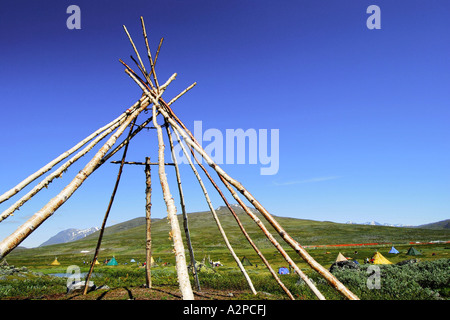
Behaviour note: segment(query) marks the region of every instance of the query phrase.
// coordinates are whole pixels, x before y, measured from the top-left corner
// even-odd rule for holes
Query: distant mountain
[[[65,243],[75,241],[84,238],[89,235],[99,230],[99,228],[95,227],[91,227],[93,228],[83,229],[76,229],[72,228],[64,230],[58,233],[54,236],[50,238],[46,241],[40,245],[40,247],[54,244]]]
[[[361,223],[354,222],[350,221],[347,221],[346,224],[353,224],[364,225],[381,226],[401,227],[414,227],[410,225],[398,224],[380,223],[376,221],[372,221]]]
[[[398,224],[380,223],[375,221],[371,221],[362,223],[359,223],[351,221],[347,221],[346,224],[366,225],[379,226],[403,227],[414,228],[430,229],[435,230],[441,230],[450,229],[450,219],[445,219],[447,220],[444,220],[432,223],[415,226],[410,225]]]
[[[433,230],[422,228],[394,228],[381,225],[370,225],[338,223],[326,221],[318,221],[288,217],[276,216],[276,220],[290,236],[304,246],[314,246],[319,245],[386,242],[399,243],[441,241],[449,241],[450,229]],[[146,225],[144,217],[140,217],[107,227],[103,237],[100,260],[114,256],[118,259],[121,255],[127,259],[145,257],[146,247]],[[225,259],[229,256],[226,246],[211,212],[206,211],[188,213],[189,230],[193,247],[196,253],[200,259],[209,254]],[[12,252],[14,256],[28,259],[34,255],[41,256],[48,256],[48,261],[52,261],[56,255],[61,262],[64,257],[80,256],[87,251],[92,252],[96,247],[98,239],[98,231],[80,240],[48,246]],[[152,220],[151,231],[153,255],[173,259],[173,242],[170,236],[170,224],[166,218]],[[252,249],[244,237],[234,218],[226,207],[221,206],[215,210],[229,241],[235,250],[247,250]],[[273,249],[273,246],[255,222],[235,206],[233,206],[248,234],[255,244],[261,249]],[[268,230],[279,243],[283,243],[283,239],[260,214],[255,214],[266,226]],[[183,224],[183,215],[177,214],[180,228]],[[181,230],[184,238],[184,229]]]
[[[146,225],[146,218],[144,217],[139,217],[130,220],[113,225],[105,228],[104,235],[106,235],[124,231],[143,225]],[[151,218],[152,222],[159,220],[161,220],[158,218]],[[93,237],[92,235],[91,238]]]
[[[245,212],[243,208],[238,204],[230,204],[230,207],[234,210],[236,214],[244,214]],[[216,208],[215,209],[216,213],[221,213],[226,214],[230,213],[227,206],[220,206]],[[254,208],[248,207],[249,209],[252,213],[259,214],[259,212],[258,210]]]
[[[438,221],[438,222],[421,225],[417,226],[418,228],[431,229],[437,230],[438,229],[450,229],[450,219],[445,219],[447,220]]]

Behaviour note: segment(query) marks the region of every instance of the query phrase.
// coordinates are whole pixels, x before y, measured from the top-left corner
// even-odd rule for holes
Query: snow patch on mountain
[[[364,225],[381,226],[401,227],[413,227],[409,225],[399,224],[384,223],[380,223],[376,221],[370,221],[362,223],[350,221],[347,221],[346,224],[353,224]]]
[[[93,228],[83,229],[78,229],[72,228],[64,230],[58,233],[54,236],[50,238],[39,246],[44,246],[54,244],[65,243],[75,241],[84,238],[89,235],[99,230],[99,228],[97,227],[91,227]]]

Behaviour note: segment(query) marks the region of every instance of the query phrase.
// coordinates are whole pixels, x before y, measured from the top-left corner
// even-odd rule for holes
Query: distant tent
[[[388,253],[394,254],[398,254],[399,252],[396,248],[395,249],[393,245]]]
[[[392,264],[392,262],[391,262],[382,255],[382,254],[378,252],[377,251],[373,257],[374,260],[373,261],[374,264]]]
[[[60,265],[60,264],[57,259],[56,257],[55,260],[50,264],[53,265]]]
[[[289,269],[285,267],[280,267],[278,271],[279,274],[289,274]]]
[[[154,261],[158,263],[159,263],[163,262],[162,258],[158,257],[154,260]]]
[[[250,260],[244,256],[241,260],[242,265],[245,266],[250,266],[254,265],[250,262]]]
[[[96,258],[96,260],[94,264],[95,265],[99,265],[100,264]]]
[[[114,266],[118,265],[118,263],[115,258],[114,256],[106,265],[109,266]]]
[[[131,262],[136,262],[135,259],[132,258],[130,261]]]
[[[421,255],[421,254],[418,250],[413,247],[411,247],[410,249],[409,247],[409,251],[408,249],[407,255]]]
[[[339,253],[335,261],[336,262],[345,261],[348,259],[346,258],[339,252]]]

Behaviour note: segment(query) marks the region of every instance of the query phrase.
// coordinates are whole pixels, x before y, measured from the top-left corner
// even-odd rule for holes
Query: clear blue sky
[[[119,58],[131,63],[129,56],[133,51],[122,28],[125,24],[144,54],[139,17],[144,15],[153,51],[161,36],[165,38],[156,70],[162,82],[175,72],[179,75],[165,95],[168,100],[195,81],[198,85],[173,107],[190,129],[196,119],[203,121],[203,129],[280,129],[280,166],[277,175],[260,175],[260,165],[223,165],[224,169],[245,185],[266,208],[275,215],[336,222],[376,220],[382,222],[416,225],[449,219],[450,199],[450,101],[449,22],[450,3],[446,1],[362,1],[97,1],[18,1],[4,0],[0,9],[0,132],[2,143],[0,162],[0,193],[4,192],[85,137],[117,116],[140,97],[140,90],[123,71]],[[101,225],[119,166],[107,164],[91,176],[79,191],[21,245],[37,246],[59,231],[69,228],[85,228]],[[110,224],[144,215],[144,173],[141,167],[126,167],[110,218]],[[0,237],[4,239],[65,186],[94,154],[90,154],[14,215],[0,224]],[[143,131],[130,145],[128,161],[142,161],[147,155],[156,161],[157,140],[153,132]],[[188,211],[208,210],[201,191],[186,165],[182,170]],[[166,214],[155,167],[153,171],[153,216],[163,218]],[[81,30],[68,30],[66,9],[71,3],[81,7]],[[366,8],[373,3],[381,8],[381,30],[368,30]],[[216,207],[223,204],[213,189],[208,187]],[[3,212],[18,196],[0,205]],[[174,175],[168,167],[169,180],[174,183]],[[176,185],[172,183],[172,194],[177,199]]]

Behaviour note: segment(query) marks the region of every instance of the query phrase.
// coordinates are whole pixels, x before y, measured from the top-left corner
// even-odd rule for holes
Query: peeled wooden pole
[[[172,230],[171,235],[173,238],[178,278],[179,284],[183,299],[188,300],[194,300],[192,289],[189,281],[189,277],[186,264],[183,241],[182,242],[181,233],[176,214],[176,208],[172,197],[170,191],[165,172],[164,163],[164,145],[161,126],[157,122],[156,118],[157,114],[157,110],[155,106],[153,106],[153,123],[157,131],[159,150],[158,148],[159,175],[168,214],[168,218],[170,221]],[[126,67],[125,71],[139,86],[142,90],[146,93],[147,97],[158,104],[161,95],[165,89],[175,78],[177,74],[173,74],[165,84],[158,89],[160,89],[158,95],[153,96],[150,90],[143,81],[139,79],[135,72],[124,63],[122,62]]]
[[[154,87],[152,82],[147,71],[146,70],[145,66],[143,63],[139,53],[125,25],[123,25],[123,27],[135,52],[139,61],[140,65],[142,69],[142,72],[147,81],[148,82],[152,89],[156,91],[155,87]]]
[[[165,105],[164,107],[172,113],[170,114],[162,107],[158,103],[157,108],[165,118],[183,137],[187,144],[191,145],[205,160],[209,166],[210,166],[228,182],[236,188],[240,193],[244,195],[247,199],[266,219],[275,229],[286,243],[290,245],[307,263],[323,277],[338,291],[347,298],[353,300],[359,300],[359,298],[347,288],[335,277],[326,269],[311,257],[307,251],[285,231],[273,217],[239,182],[232,178],[219,166],[213,161],[205,151],[184,132],[172,117],[176,118],[172,110]]]
[[[89,162],[76,176],[57,196],[53,198],[40,210],[36,213],[13,233],[2,241],[0,244],[0,259],[4,258],[7,254],[17,246],[48,218],[63,204],[69,199],[72,195],[92,173],[96,168],[98,163],[100,163],[103,157],[111,148],[126,128],[149,104],[147,98],[147,102],[142,104],[134,111],[100,149]]]
[[[96,168],[96,169],[109,159],[122,148],[135,136],[144,128],[145,128],[147,124],[151,122],[153,117],[150,117],[146,120],[134,130],[132,134],[128,137],[116,147],[107,154],[104,157],[98,164]],[[174,102],[179,99],[182,95],[189,91],[196,83],[194,83],[171,100],[168,104],[169,106]],[[148,103],[149,99],[145,94],[144,97],[141,99],[143,103]]]
[[[283,284],[273,268],[253,241],[245,229],[239,218],[220,189],[215,182],[209,173],[206,169],[197,158],[192,148],[193,147],[188,146],[195,161],[202,169],[223,200],[225,204],[232,214],[237,222],[240,228],[247,240],[261,259],[268,269],[271,274],[279,285],[288,296],[292,300],[296,300],[295,299],[287,287]],[[244,211],[249,211],[247,207],[239,202]],[[180,146],[182,143],[178,136],[176,132],[175,133],[177,136]],[[188,157],[188,155],[185,156]]]
[[[217,225],[228,248],[239,267],[241,271],[244,275],[252,291],[255,295],[257,294],[252,283],[241,262],[235,253],[231,246],[221,225],[216,213],[209,199],[209,196],[198,173],[195,168],[191,161],[190,163],[193,170],[197,177],[202,188],[207,202],[210,208]],[[158,132],[158,139],[162,141],[162,137],[159,137],[159,132],[162,128],[158,125],[155,125],[156,113],[157,107],[162,115],[163,113],[161,107],[159,104],[162,89],[156,98],[154,92],[150,91],[150,88],[146,87],[144,82],[138,79],[135,73],[127,66],[126,72],[138,85],[152,102],[153,104],[153,117],[154,125]],[[165,85],[161,86],[160,89],[167,86],[170,82],[168,81]],[[176,74],[174,74],[169,80],[175,79]],[[160,171],[163,163],[160,162]],[[161,141],[160,143],[160,156],[161,154]],[[168,207],[168,214],[169,212],[169,205]],[[169,107],[166,103],[165,106]],[[162,143],[162,149],[164,146]],[[163,156],[163,150],[162,152],[162,158]]]
[[[31,190],[17,201],[11,206],[0,214],[0,222],[2,221],[11,215],[41,190],[46,187],[56,178],[61,177],[64,172],[74,163],[79,159],[86,154],[96,145],[103,139],[118,127],[123,122],[125,118],[113,125],[89,143],[85,148],[80,151],[74,156],[62,165],[55,171],[49,175],[38,184]]]
[[[275,229],[279,233],[283,240],[291,246],[307,263],[323,277],[337,290],[348,299],[356,300],[360,299],[347,288],[325,268],[314,260],[304,248],[300,246],[298,242],[293,239],[278,223],[273,217],[247,190],[237,181],[232,178],[210,158],[208,154],[199,146],[195,139],[191,140],[185,132],[184,133],[172,117],[180,123],[181,122],[168,105],[160,98],[155,99],[146,87],[127,70],[126,71],[130,76],[141,88],[148,97],[152,99],[154,106],[164,117],[171,125],[181,133],[187,144],[191,145],[206,161],[216,172],[232,185],[247,198]],[[163,108],[159,103],[161,100]],[[185,128],[187,133],[190,131]]]
[[[88,142],[101,133],[109,128],[114,125],[125,117],[129,115],[143,100],[148,98],[144,96],[131,107],[114,120],[102,127],[97,130],[78,143],[70,149],[66,151],[50,162],[25,179],[14,187],[1,195],[0,196],[0,203],[4,202],[16,194],[36,179],[53,168],[53,166],[57,164],[72,154]]]
[[[159,169],[158,169],[160,181],[163,193],[164,200],[166,204],[168,216],[171,226],[171,235],[173,240],[176,262],[176,268],[178,277],[179,285],[183,300],[194,300],[194,298],[189,278],[186,262],[184,247],[179,224],[178,222],[174,200],[171,195],[165,171],[164,160],[164,144],[161,126],[158,123],[156,117],[156,107],[154,104],[153,109],[153,123],[157,131],[158,141],[158,155]]]
[[[152,255],[151,251],[152,247],[151,230],[151,195],[152,191],[151,184],[151,173],[150,158],[146,156],[146,162],[144,172],[145,170],[146,182],[146,187],[145,191],[146,197],[146,204],[145,208],[146,214],[146,284],[147,288],[152,288],[151,275],[151,259]]]
[[[171,100],[170,101],[168,104],[169,106],[179,99],[180,97],[193,88],[196,84],[196,82],[194,82],[194,83],[184,90]]]
[[[184,195],[181,182],[181,176],[179,170],[179,168],[174,150],[173,141],[170,131],[169,127],[167,125],[165,126],[169,142],[170,148],[175,168],[180,200],[180,205],[182,210],[183,220],[183,224],[191,262],[191,266],[194,278],[196,282],[197,290],[200,291],[201,289],[197,270],[195,257],[190,235],[189,227],[188,218],[185,207]]]
[[[257,224],[272,243],[284,257],[286,261],[290,264],[303,280],[320,300],[325,300],[325,298],[306,275],[298,267],[281,246],[265,227],[262,223],[248,208],[240,199],[237,194],[223,177],[219,175],[219,177],[229,190],[233,196],[238,202],[244,210]],[[254,244],[250,238],[231,207],[221,191],[207,171],[197,158],[191,146],[189,146],[191,153],[198,164],[203,170],[221,196],[227,206],[235,218],[243,233],[249,242],[261,258],[267,265],[269,270],[282,288],[292,300],[293,296],[280,280],[270,265]],[[178,121],[185,131],[196,144],[200,147],[195,138],[179,119]],[[172,111],[168,105],[167,110]],[[174,129],[175,133],[177,134],[176,130]]]
[[[207,191],[200,176],[188,154],[184,146],[179,137],[178,133],[174,129],[174,132],[185,155],[194,173],[197,178],[202,189],[206,200],[214,219],[221,234],[228,249],[232,255],[238,266],[245,278],[253,294],[257,294],[252,282],[245,269],[241,262],[235,253],[227,237],[218,217],[213,207],[211,202]]]
[[[260,228],[266,236],[268,238],[281,254],[283,257],[307,285],[320,300],[325,300],[325,297],[323,295],[315,286],[311,281],[301,270],[290,257],[278,242],[267,229],[257,216],[251,211],[239,197],[234,189],[230,185],[229,183],[220,176],[219,176],[227,188],[235,199],[244,210],[254,221]]]
[[[149,46],[147,34],[143,17],[142,16],[140,17],[141,21],[141,25],[143,30],[143,34],[147,50],[147,54],[150,64],[151,68],[151,72],[153,76],[153,78],[155,82],[155,86],[158,91],[159,85],[155,71],[154,65],[152,57],[150,48]]]
[[[89,281],[95,265],[95,261],[97,261],[104,232],[109,214],[113,204],[118,187],[122,173],[125,160],[129,144],[127,144],[124,149],[122,157],[115,184],[110,199],[101,227],[93,259],[92,258],[93,263],[91,265],[88,273],[86,277],[84,290],[82,295],[86,295],[89,287]],[[128,136],[130,136],[132,132],[133,126],[137,118],[135,118],[130,126],[130,130]]]

